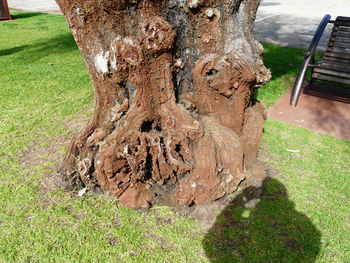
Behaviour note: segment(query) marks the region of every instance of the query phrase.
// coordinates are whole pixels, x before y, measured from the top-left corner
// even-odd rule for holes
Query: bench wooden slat
[[[333,29],[333,31],[350,32],[350,27],[338,26],[334,26]]]
[[[331,35],[333,37],[341,37],[350,38],[350,32],[344,31],[333,31]]]
[[[339,58],[344,59],[350,59],[350,55],[346,54],[339,53],[330,51],[327,51],[323,54],[326,56]]]
[[[350,38],[340,37],[332,37],[329,39],[329,43],[346,43],[350,45]]]
[[[315,67],[314,70],[314,72],[325,74],[326,74],[339,77],[348,78],[350,79],[350,75],[349,72],[343,72],[339,71],[339,67],[338,69],[328,67],[327,69],[318,67]]]
[[[332,48],[333,47],[337,47],[341,48],[350,49],[350,43],[344,43],[337,41],[333,41],[335,42],[329,42],[328,47]]]
[[[345,21],[350,22],[350,17],[342,16],[338,16],[336,19],[336,21]]]
[[[314,68],[315,70],[313,71],[317,72],[321,72],[317,70],[320,69],[322,69],[331,71],[347,73],[350,73],[350,67],[347,67],[336,65],[337,64],[327,63],[323,61],[324,62],[318,63],[316,64]],[[326,73],[328,74],[332,74],[333,76],[333,73]],[[350,74],[349,77],[350,79]]]
[[[339,65],[339,66],[348,67],[350,68],[350,58],[349,60],[340,58],[332,57],[328,56],[324,56],[322,59],[322,62],[330,64]]]
[[[346,55],[350,54],[350,48],[343,48],[333,47],[329,47],[328,46],[327,51],[332,52],[340,53]]]
[[[336,20],[334,24],[337,26],[337,25],[346,26],[350,27],[350,19],[348,17],[344,17],[338,16],[336,19]]]
[[[312,78],[316,79],[329,81],[332,82],[336,82],[350,85],[350,79],[346,79],[334,76],[325,75],[320,73],[313,73],[312,76]]]
[[[338,26],[343,26],[350,27],[350,22],[344,22],[346,21],[342,22],[335,22],[335,25]]]

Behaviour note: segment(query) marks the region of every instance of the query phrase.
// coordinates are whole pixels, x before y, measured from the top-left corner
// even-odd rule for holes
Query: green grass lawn
[[[265,123],[262,148],[265,153],[260,157],[281,173],[265,182],[265,186],[261,196],[251,200],[256,204],[248,207],[244,206],[246,192],[242,193],[218,215],[215,224],[208,230],[198,221],[175,214],[168,208],[156,207],[146,211],[135,211],[118,207],[113,199],[88,193],[81,198],[74,193],[58,190],[46,192],[41,190],[41,180],[59,160],[50,158],[50,150],[55,149],[54,157],[64,153],[65,147],[57,146],[57,142],[71,133],[67,123],[72,125],[91,113],[93,95],[90,81],[81,56],[62,16],[21,12],[15,14],[16,21],[0,22],[0,262],[254,262],[350,262],[350,179],[350,143],[329,136],[316,134],[301,128],[270,120]],[[265,64],[272,70],[273,78],[269,84],[259,90],[256,95],[267,106],[272,105],[293,81],[304,54],[304,50],[265,45]],[[299,149],[297,153],[290,153],[285,149]],[[26,163],[25,159],[31,159],[31,164]]]

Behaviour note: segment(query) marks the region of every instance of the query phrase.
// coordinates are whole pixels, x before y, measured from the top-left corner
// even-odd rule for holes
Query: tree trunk
[[[56,0],[67,20],[79,48],[84,56],[95,91],[95,111],[89,123],[72,141],[68,151],[59,168],[59,172],[67,188],[81,186],[102,190],[116,196],[121,204],[133,208],[147,207],[154,204],[177,206],[193,205],[213,201],[235,191],[256,160],[263,124],[263,110],[259,103],[251,99],[252,90],[269,80],[270,75],[262,63],[262,46],[252,37],[252,25],[260,0]]]

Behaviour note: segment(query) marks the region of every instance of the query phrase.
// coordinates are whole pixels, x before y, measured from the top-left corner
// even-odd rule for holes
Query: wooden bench
[[[329,15],[325,15],[320,24],[312,40],[297,78],[294,85],[290,102],[291,106],[296,106],[302,89],[303,89],[305,94],[326,98],[343,102],[350,103],[350,17],[337,17],[336,20],[330,20],[331,16]],[[326,27],[329,22],[333,24],[332,32],[327,45],[327,48],[320,62],[315,62],[315,54],[316,48]],[[305,81],[308,70],[311,70],[311,76],[309,80]]]

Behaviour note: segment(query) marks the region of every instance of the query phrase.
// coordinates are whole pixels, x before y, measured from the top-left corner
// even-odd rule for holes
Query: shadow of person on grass
[[[306,215],[297,211],[293,202],[288,199],[288,195],[284,185],[275,179],[269,178],[265,180],[261,189],[257,189],[252,187],[246,189],[225,208],[217,218],[215,223],[206,235],[203,241],[203,245],[207,256],[211,262],[236,262],[263,263],[267,262],[276,263],[280,262],[301,263],[311,263],[315,261],[320,249],[320,242],[321,234]]]

